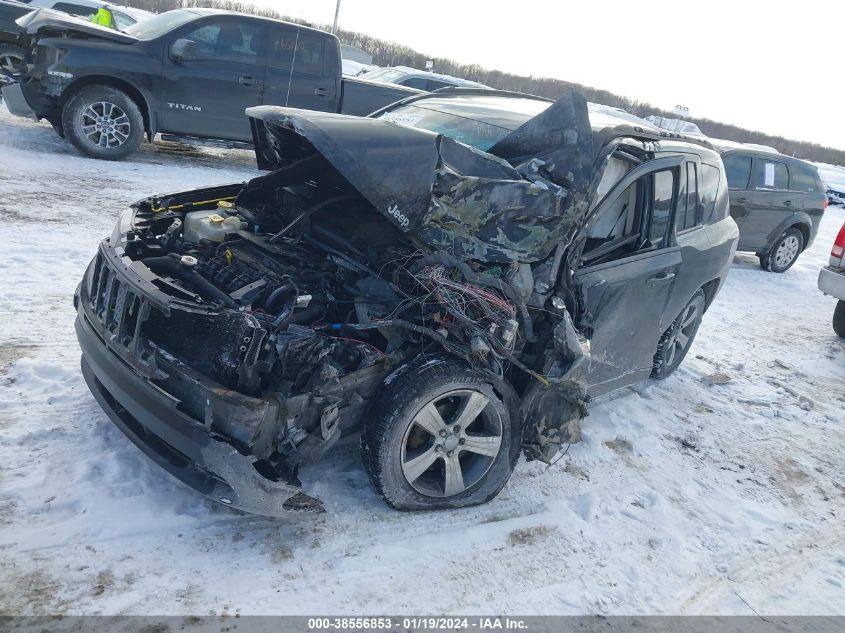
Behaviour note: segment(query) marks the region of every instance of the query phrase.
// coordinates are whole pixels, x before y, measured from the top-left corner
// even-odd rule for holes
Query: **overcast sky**
[[[759,1],[745,0],[695,2],[654,0],[626,1],[588,0],[430,0],[411,2],[400,0],[342,0],[339,27],[395,41],[427,54],[520,74],[553,77],[605,89],[670,110],[678,103],[689,107],[692,116],[700,116],[790,138],[812,141],[845,150],[845,4],[841,0]],[[288,15],[330,25],[334,16],[336,0],[252,0]]]

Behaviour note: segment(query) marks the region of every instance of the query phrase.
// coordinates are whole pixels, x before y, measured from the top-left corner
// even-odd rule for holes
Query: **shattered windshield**
[[[438,133],[457,141],[483,151],[487,150],[512,131],[547,108],[551,103],[537,99],[505,97],[501,96],[483,96],[468,98],[437,98],[425,99],[399,106],[381,115],[382,119],[410,127],[419,128]]]

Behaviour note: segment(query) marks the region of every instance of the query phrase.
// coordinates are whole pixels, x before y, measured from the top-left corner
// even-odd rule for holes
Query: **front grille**
[[[130,288],[109,265],[102,253],[98,253],[95,260],[88,290],[87,302],[89,308],[88,317],[99,333],[113,348],[122,348],[121,355],[134,357],[140,361],[146,361],[148,355],[141,344],[141,327],[146,318],[150,308],[148,303]]]

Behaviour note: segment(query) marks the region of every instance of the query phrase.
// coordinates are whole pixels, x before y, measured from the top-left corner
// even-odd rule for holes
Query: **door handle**
[[[736,202],[741,203],[746,203],[749,201],[748,198],[742,197],[736,199]]]
[[[782,203],[786,206],[792,206],[792,202],[791,200],[787,200]]]
[[[654,277],[648,278],[648,283],[651,285],[655,285],[661,283],[665,283],[670,281],[675,278],[675,273],[662,273]]]
[[[238,82],[240,85],[247,86],[259,85],[261,83],[252,77],[248,76],[242,76],[238,78]]]
[[[319,87],[314,89],[314,94],[319,97],[323,97],[327,96],[327,90],[324,88],[319,88]]]

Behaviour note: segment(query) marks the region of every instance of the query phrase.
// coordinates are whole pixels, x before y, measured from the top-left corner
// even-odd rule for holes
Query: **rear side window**
[[[712,219],[715,208],[716,200],[719,190],[721,176],[720,171],[717,167],[704,163],[701,164],[699,198],[703,208],[703,216],[700,220],[705,224]]]
[[[785,163],[764,158],[756,158],[755,163],[754,172],[752,180],[755,189],[768,190],[789,190],[789,173]]]
[[[751,171],[752,160],[750,156],[734,154],[726,155],[723,160],[726,172],[729,188],[744,190],[748,188]]]
[[[815,169],[811,166],[800,163],[792,163],[790,166],[790,190],[802,192],[822,193],[823,189],[819,178]]]

